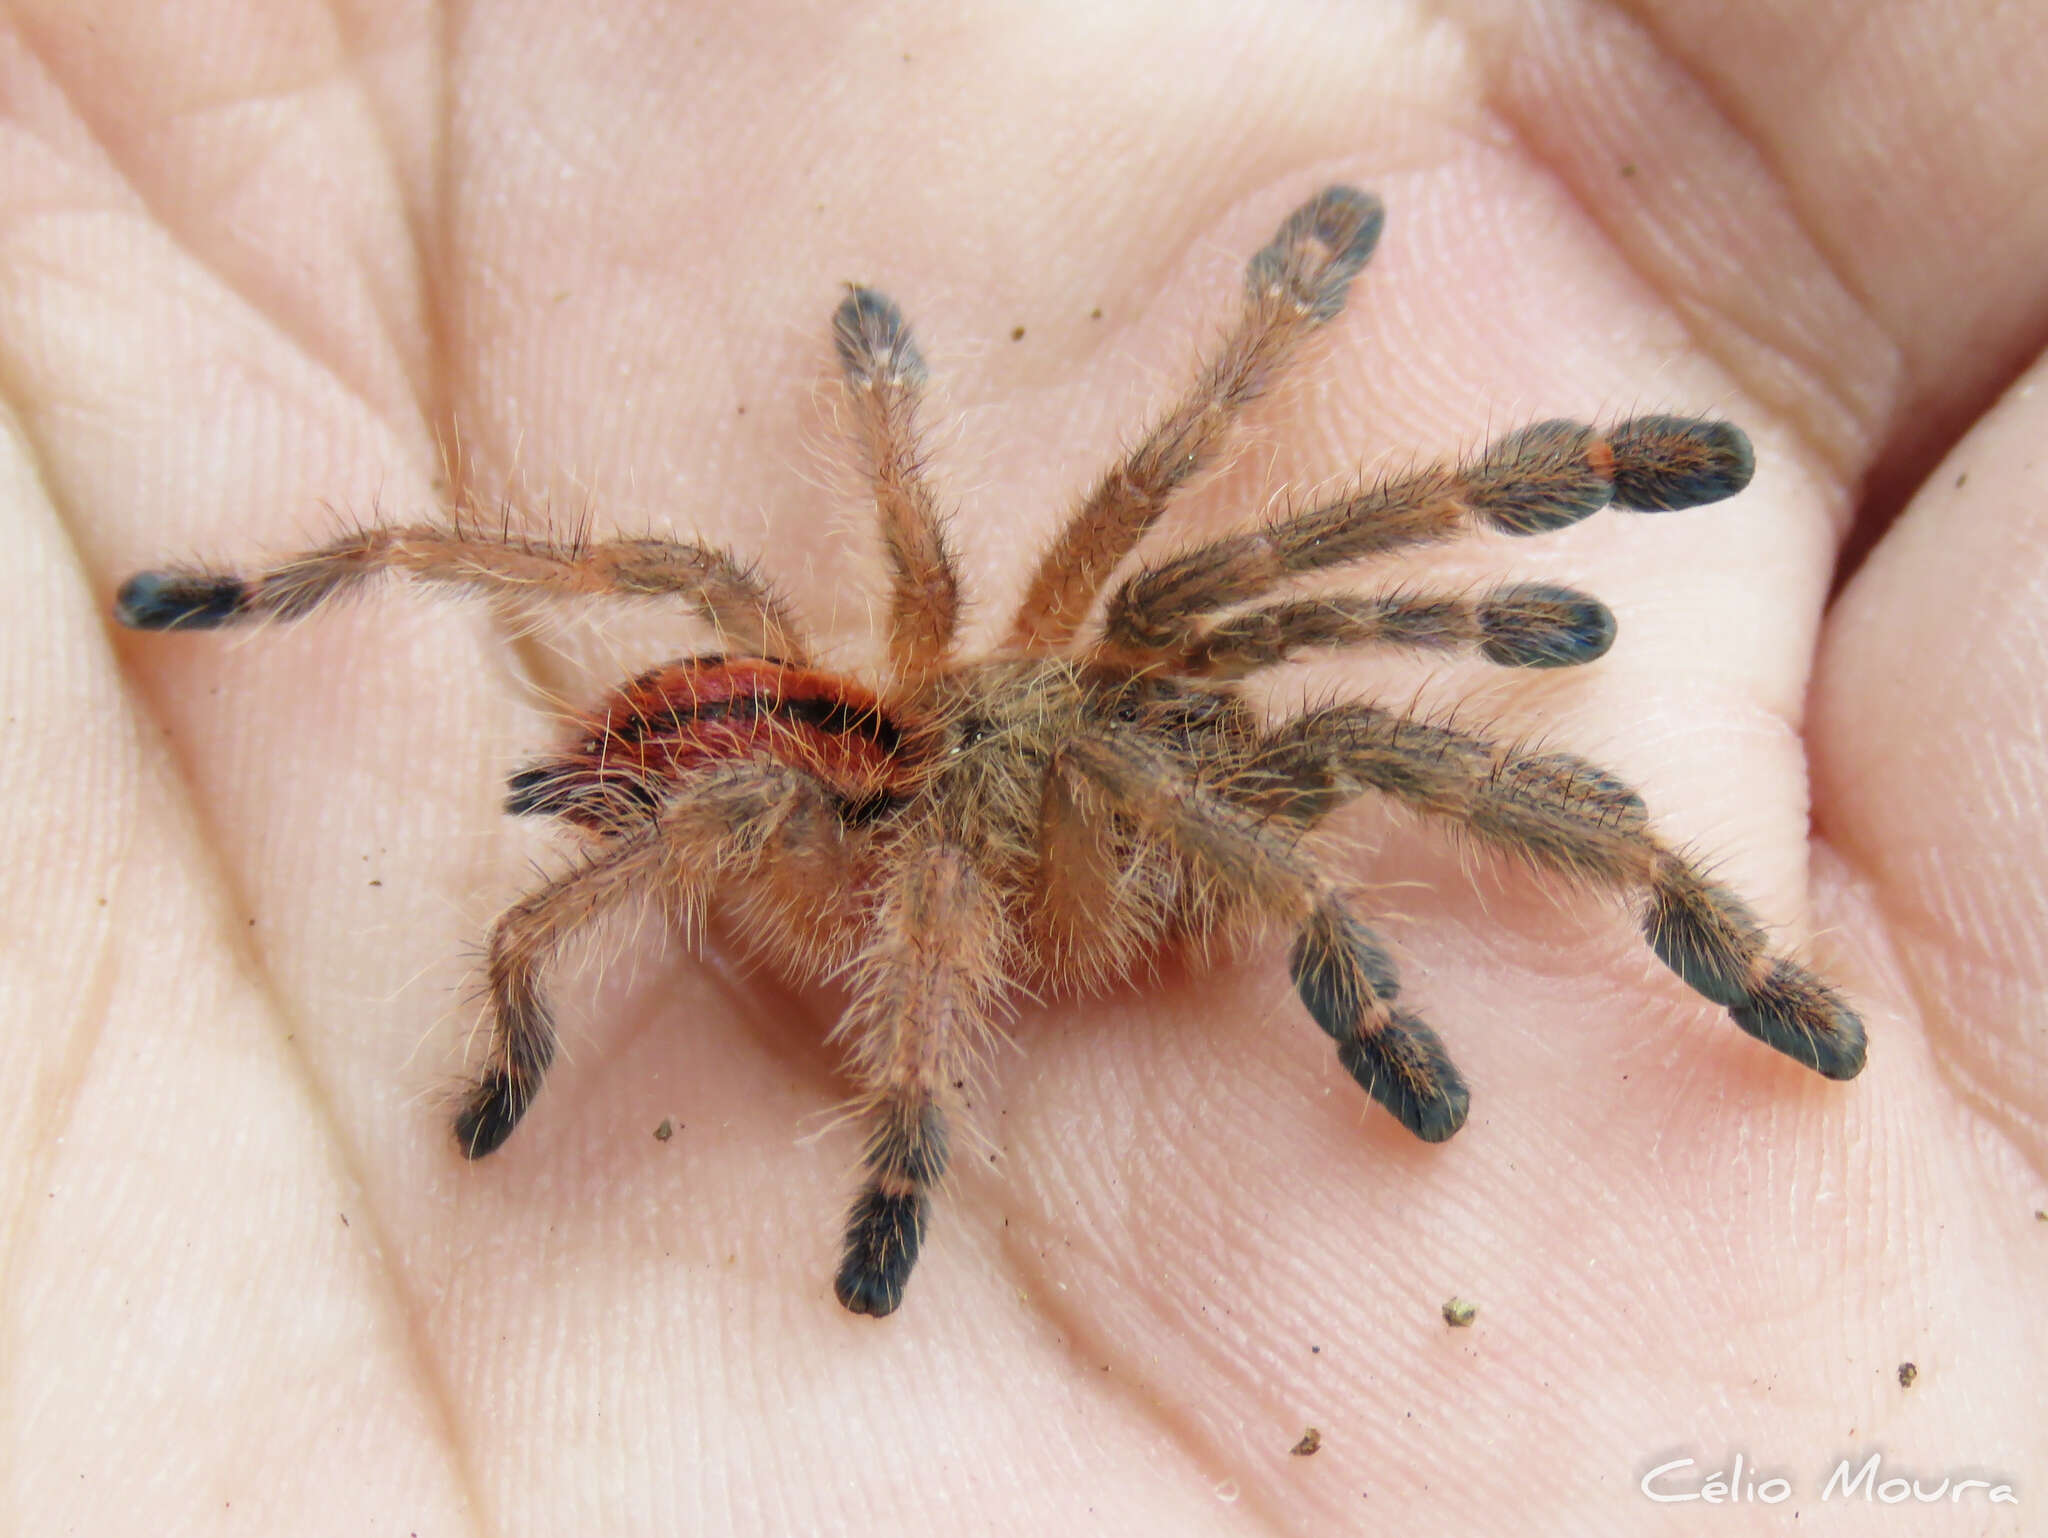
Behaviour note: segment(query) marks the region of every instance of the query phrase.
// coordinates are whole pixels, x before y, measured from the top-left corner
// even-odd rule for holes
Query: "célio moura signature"
[[[2020,1501],[2009,1478],[1887,1469],[1881,1452],[1871,1452],[1858,1464],[1852,1456],[1839,1459],[1826,1472],[1817,1492],[1820,1501],[1860,1499],[1872,1504],[1960,1504],[1967,1500],[2016,1505]],[[1738,1452],[1728,1465],[1701,1473],[1697,1460],[1687,1457],[1664,1462],[1642,1475],[1639,1487],[1646,1498],[1659,1503],[1701,1502],[1710,1505],[1748,1503],[1779,1504],[1799,1493],[1789,1475],[1757,1469]]]

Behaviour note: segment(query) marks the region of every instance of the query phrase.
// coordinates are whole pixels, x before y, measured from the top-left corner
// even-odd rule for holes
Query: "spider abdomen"
[[[837,798],[848,821],[864,821],[912,794],[912,760],[905,750],[905,733],[870,690],[843,676],[771,660],[710,656],[672,661],[645,672],[579,720],[569,751],[519,772],[510,781],[507,808],[511,813],[554,815],[599,833],[652,816],[668,789],[686,777],[719,764],[766,757],[814,775]]]

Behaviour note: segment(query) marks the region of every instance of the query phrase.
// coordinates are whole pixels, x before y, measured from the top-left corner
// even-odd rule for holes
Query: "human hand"
[[[13,1505],[27,1530],[193,1529],[561,1532],[1211,1530],[1641,1531],[1648,1469],[1692,1456],[1674,1491],[1743,1455],[1793,1482],[1803,1530],[1866,1531],[1861,1502],[1818,1500],[1836,1459],[1883,1448],[1889,1474],[2044,1468],[2039,1361],[2047,1075],[2039,1049],[2039,399],[2015,389],[2042,336],[2041,27],[1896,8],[1855,20],[1758,6],[1628,21],[1569,5],[1507,21],[1389,11],[946,22],[832,11],[740,20],[618,5],[608,12],[131,8],[16,4],[6,25],[9,462],[15,519],[10,840]],[[553,740],[552,710],[690,642],[686,627],[628,617],[546,649],[464,607],[402,592],[254,638],[111,636],[104,603],[120,575],[168,556],[286,553],[347,519],[509,494],[629,529],[652,523],[758,552],[847,663],[871,657],[871,536],[837,464],[825,322],[844,279],[887,287],[917,326],[939,386],[937,459],[986,634],[1064,509],[1228,313],[1237,269],[1293,200],[1334,179],[1384,195],[1389,229],[1349,308],[1235,463],[1174,518],[1180,535],[1240,520],[1279,487],[1457,450],[1523,419],[1661,408],[1725,413],[1757,441],[1758,480],[1738,502],[1652,521],[1609,514],[1537,543],[1474,542],[1407,570],[1562,577],[1608,601],[1622,637],[1597,667],[1535,680],[1454,672],[1436,695],[1614,766],[1689,840],[1866,1008],[1872,1066],[1850,1087],[1803,1076],[1660,971],[1623,920],[1368,808],[1346,820],[1363,883],[1475,1092],[1471,1124],[1429,1149],[1368,1107],[1291,998],[1279,941],[1212,971],[1024,1011],[978,1099],[991,1150],[948,1191],[904,1309],[884,1325],[845,1315],[828,1289],[856,1139],[838,1128],[832,995],[785,990],[713,943],[702,961],[649,931],[560,985],[574,1058],[501,1154],[464,1166],[435,1095],[460,1060],[473,943],[549,845],[498,815],[504,774]],[[1282,683],[1279,694],[1414,690],[1419,670],[1347,657]],[[1876,549],[1824,617],[1840,544]],[[1469,1332],[1436,1316],[1451,1292],[1481,1306]],[[1964,1523],[2018,1522],[1973,1496]]]

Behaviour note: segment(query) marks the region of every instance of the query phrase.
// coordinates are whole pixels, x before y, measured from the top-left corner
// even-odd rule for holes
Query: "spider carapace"
[[[925,464],[918,417],[926,370],[897,307],[872,289],[852,288],[836,311],[833,335],[875,500],[889,581],[884,664],[872,685],[817,668],[798,620],[753,569],[718,548],[664,537],[555,542],[450,521],[366,528],[251,576],[190,569],[138,573],[115,600],[121,622],[154,631],[300,616],[386,572],[506,597],[663,596],[694,611],[719,634],[721,652],[654,668],[577,722],[564,750],[511,778],[509,810],[557,817],[585,836],[579,862],[504,913],[486,948],[491,1046],[454,1119],[459,1146],[473,1158],[498,1148],[529,1108],[556,1049],[541,977],[567,937],[620,903],[651,894],[686,927],[713,909],[785,974],[843,976],[850,1000],[839,1025],[867,1132],[864,1182],[847,1226],[835,1292],[849,1310],[880,1316],[897,1308],[921,1245],[964,1088],[1015,994],[1109,985],[1140,972],[1159,947],[1261,924],[1284,926],[1297,996],[1354,1080],[1420,1138],[1448,1139],[1465,1120],[1468,1092],[1435,1033],[1402,996],[1393,964],[1308,836],[1352,798],[1377,792],[1526,861],[1631,901],[1655,955],[1750,1034],[1832,1079],[1854,1077],[1865,1060],[1862,1024],[1833,988],[1773,946],[1748,906],[1655,832],[1637,793],[1592,763],[1372,703],[1337,703],[1269,722],[1240,694],[1241,679],[1309,650],[1386,647],[1472,653],[1509,669],[1581,666],[1606,653],[1614,618],[1593,596],[1539,581],[1474,591],[1289,594],[1298,579],[1477,530],[1531,536],[1613,507],[1649,513],[1710,504],[1742,490],[1754,468],[1747,438],[1725,422],[1655,414],[1599,428],[1553,420],[1507,434],[1469,460],[1369,482],[1118,572],[1188,482],[1215,461],[1241,411],[1342,308],[1383,224],[1378,200],[1339,185],[1298,207],[1248,264],[1241,315],[1185,392],[1083,498],[1038,562],[1005,638],[987,655],[957,654],[962,585]]]

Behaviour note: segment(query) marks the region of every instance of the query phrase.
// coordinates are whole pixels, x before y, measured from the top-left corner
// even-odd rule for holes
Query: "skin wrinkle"
[[[33,1199],[33,1192],[48,1188],[48,1176],[76,1112],[80,1094],[103,1039],[116,986],[110,956],[113,938],[110,916],[102,920],[100,944],[88,973],[94,980],[75,1021],[66,1024],[61,1033],[77,1040],[63,1065],[49,1077],[58,1092],[55,1102],[38,1105],[38,1136],[30,1141],[35,1153],[17,1185],[12,1213],[0,1240],[0,1253],[27,1254],[42,1226],[35,1216],[45,1205]],[[0,1317],[18,1319],[26,1317],[17,1300],[20,1287],[11,1268],[0,1268]],[[13,1410],[19,1377],[5,1355],[0,1355],[0,1405]],[[109,874],[107,915],[115,910],[121,875],[129,863],[123,857]]]
[[[1720,106],[1730,92],[1708,92],[1728,121],[1741,124],[1740,136],[1766,164],[1810,247],[1823,255],[1832,277],[1871,322],[1871,331],[1891,342],[1885,408],[1873,426],[1859,477],[1865,494],[1845,563],[1851,573],[1932,472],[1959,429],[1980,416],[2028,366],[2026,350],[2017,354],[2001,375],[1990,378],[1961,403],[1935,406],[1935,416],[1947,418],[1947,435],[1938,439],[1909,417],[1901,418],[1900,408],[1918,383],[1911,377],[1913,360],[1904,339],[1893,340],[1876,318],[1876,301],[1868,286],[1852,279],[1851,242],[1827,238],[1827,225],[1809,216],[1799,193],[1813,194],[1810,181],[1796,181],[1770,152],[1771,142],[1753,116],[1746,122],[1735,105]],[[1831,68],[1885,15],[1881,9],[1836,7],[1826,62]],[[1979,119],[1986,109],[1975,101],[1957,103],[1948,121]],[[1922,137],[1942,117],[1928,113],[1920,121]],[[1644,29],[1663,45],[1663,34],[1643,20]],[[1901,439],[1907,441],[1912,463],[1902,455]],[[1987,24],[1993,18],[1979,15],[1971,25]],[[1889,428],[1890,442],[1880,436]]]
[[[98,1053],[108,1015],[103,1008],[85,1016],[97,1022],[93,1030],[81,1033],[78,1048],[71,1056],[77,1071],[59,1074],[58,1082],[68,1087],[61,1105],[48,1121],[49,1136],[38,1144],[40,1155],[30,1166],[12,1227],[20,1253],[27,1253],[26,1239],[41,1226],[28,1220],[28,1212],[38,1206],[29,1199],[64,1144],[58,1132],[76,1113],[80,1091],[86,1080],[85,1070]],[[124,693],[139,725],[150,727],[174,785],[183,786],[190,778],[175,736],[162,728],[141,693],[130,688]],[[56,479],[38,469],[37,481],[48,501],[81,587],[88,567],[81,544],[73,533],[77,515],[61,497]],[[247,945],[243,931],[227,925],[245,973],[283,1022],[291,1020],[284,998],[253,948]],[[17,441],[38,468],[48,462],[47,449],[37,441],[33,417],[12,400],[8,403]],[[297,1066],[300,1085],[310,1102],[332,1112],[301,1050],[291,1045],[285,1055]],[[202,849],[216,848],[194,798],[184,797],[185,827]],[[354,1190],[368,1189],[342,1147],[338,1124],[330,1113],[326,1118],[338,1156]],[[236,889],[222,860],[207,860],[216,890],[233,898]],[[434,1397],[451,1444],[455,1446],[453,1406],[444,1394]],[[110,677],[127,677],[109,636],[101,642]],[[112,914],[120,873],[129,867],[124,859],[108,874],[107,911]],[[395,1275],[385,1268],[400,1318],[411,1318]],[[112,966],[100,965],[103,982],[96,990],[105,1001],[115,989]],[[394,1252],[380,1232],[378,1250],[386,1256]],[[232,912],[249,907],[246,901],[231,901],[224,905]],[[110,922],[102,928],[103,942],[112,942]],[[130,836],[123,846],[132,849],[133,817],[127,820]],[[286,1043],[294,1042],[296,1032],[286,1032]],[[422,1355],[416,1339],[413,1354]]]
[[[1927,1025],[1923,1033],[1933,1064],[1956,1101],[1999,1132],[2012,1153],[2044,1180],[2048,1180],[2048,1128],[2016,1099],[2000,1097],[1977,1069],[1982,1055],[2007,1056],[2015,1049],[1994,1037],[1972,1066],[1964,1066],[1943,1043],[1969,1039],[1971,1034],[1958,1028],[1960,1012],[1949,1001],[1954,992],[1953,973],[1960,967],[1990,973],[2025,985],[2015,969],[2001,967],[1993,953],[1967,944],[1968,937],[1925,908],[1908,905],[1909,892],[1899,891],[1858,860],[1843,844],[1828,841],[1828,852],[1853,874],[1857,888],[1867,893],[1870,906],[1885,917],[1874,933],[1881,939],[1883,966],[1907,988],[1918,1017]]]
[[[1181,1456],[1191,1478],[1213,1487],[1232,1478],[1228,1471],[1239,1468],[1237,1452],[1206,1432],[1192,1405],[1179,1406],[1168,1396],[1148,1392],[1140,1361],[1127,1352],[1120,1352],[1115,1339],[1092,1327],[1085,1299],[1068,1300],[1068,1295],[1045,1271],[1037,1273],[1045,1284],[1028,1291],[1041,1318],[1069,1347],[1068,1356],[1098,1402],[1152,1425]],[[1237,1499],[1230,1507],[1233,1534],[1239,1530],[1240,1512],[1248,1515],[1258,1531],[1285,1538],[1300,1531],[1284,1512],[1284,1494],[1252,1479],[1241,1482]],[[1027,1246],[1014,1238],[1001,1247],[1015,1270],[1026,1270],[1020,1257]]]
[[[404,1248],[386,1228],[374,1201],[351,1202],[369,1236],[364,1248],[379,1259],[372,1269],[384,1282],[384,1312],[397,1319],[408,1342],[413,1375],[444,1438],[456,1478],[472,1512],[485,1513],[471,1449],[458,1430],[462,1417],[446,1379],[435,1369],[435,1356],[427,1347],[427,1309],[398,1264]],[[249,982],[281,1029],[281,1052],[294,1066],[294,1076],[307,1102],[317,1110],[329,1153],[352,1192],[367,1193],[372,1189],[353,1139],[345,1135],[327,1087],[300,1044],[306,1026],[243,927],[223,922],[219,930],[232,939]],[[175,735],[162,727],[144,694],[130,683],[124,697],[137,718],[161,741],[191,841],[219,899],[214,906],[222,914],[248,911],[254,906],[216,851],[229,846],[201,813],[199,799],[190,792],[190,767]],[[111,670],[124,679],[133,677],[108,638],[106,645]]]
[[[347,1189],[364,1192],[370,1189],[321,1081],[297,1043],[301,1024],[255,946],[246,943],[244,929],[224,922],[218,929],[238,950],[244,975],[282,1030],[282,1053],[295,1067],[295,1078],[307,1101],[319,1110],[331,1155],[344,1175]],[[385,1280],[387,1311],[405,1323],[417,1376],[436,1415],[473,1508],[480,1511],[462,1440],[455,1431],[459,1418],[445,1383],[433,1372],[420,1323],[424,1313],[393,1262],[402,1250],[377,1220],[373,1202],[353,1202],[369,1235],[368,1249],[385,1259],[375,1270]],[[181,791],[190,783],[189,769],[175,738],[158,723],[143,694],[131,687],[125,696],[139,723],[152,727],[171,772],[169,778]],[[251,906],[220,859],[203,852],[197,859],[209,870],[219,912],[245,911]],[[224,846],[201,815],[197,800],[187,793],[180,796],[183,823],[196,850],[210,851]],[[123,678],[128,674],[110,641],[105,645],[110,671]],[[75,1057],[81,1068],[94,1056],[99,1038],[96,1032]],[[45,1145],[45,1165],[63,1141],[53,1135]],[[66,1106],[76,1105],[76,1086],[83,1076],[72,1077],[75,1091],[66,1096]],[[60,515],[58,526],[68,532],[71,520]],[[24,1236],[34,1230],[24,1222],[15,1231]],[[24,439],[34,448],[30,429],[23,427]],[[110,975],[103,991],[112,991]]]
[[[412,266],[421,295],[420,322],[425,331],[425,375],[418,383],[418,415],[440,447],[445,506],[459,509],[476,504],[470,477],[471,453],[465,450],[456,401],[462,390],[458,351],[450,342],[459,308],[452,298],[445,260],[456,248],[460,217],[455,191],[460,141],[454,119],[459,94],[452,81],[468,24],[463,3],[457,0],[435,8],[441,26],[428,29],[438,40],[432,153],[424,209],[416,215],[411,199],[400,198],[411,240]],[[500,1527],[499,1505],[480,1477],[477,1450],[460,1431],[463,1421],[451,1382],[436,1368],[426,1299],[394,1277],[420,1381],[427,1389],[449,1447],[458,1482],[482,1532]],[[557,697],[546,681],[557,672],[557,660],[531,625],[512,623],[492,606],[485,605],[485,622],[502,637],[496,664],[528,700]],[[731,984],[726,969],[713,968],[723,989]],[[396,1255],[387,1245],[379,1253]]]
[[[1228,1438],[1208,1430],[1196,1403],[1153,1388],[1146,1360],[1133,1351],[1080,1292],[1067,1286],[1043,1258],[1073,1240],[1066,1232],[1010,1221],[997,1228],[998,1253],[1041,1319],[1056,1332],[1079,1378],[1103,1406],[1121,1410],[1150,1426],[1180,1455],[1190,1477],[1204,1488],[1237,1487],[1228,1508],[1233,1533],[1247,1517],[1261,1531],[1283,1536],[1303,1530],[1287,1511],[1285,1491],[1244,1475],[1242,1437]],[[1271,1014],[1277,1018],[1296,1006],[1290,990],[1281,983],[1274,989]],[[1165,964],[1176,991],[1189,985],[1190,977],[1171,956]],[[1158,988],[1162,978],[1138,980],[1138,988]]]
[[[440,448],[446,505],[452,509],[476,505],[455,407],[455,350],[449,343],[456,308],[442,262],[454,248],[456,127],[453,117],[457,94],[452,82],[461,31],[458,0],[439,8],[444,24],[438,34],[438,68],[434,72],[436,110],[426,209],[419,218],[408,217],[413,263],[422,299],[420,321],[425,333],[426,377],[420,382],[419,415]],[[539,666],[530,636],[522,630],[517,634],[516,663],[529,689],[542,692],[548,670]]]
[[[346,0],[326,0],[335,35],[342,40],[343,70],[354,82],[362,120],[373,129],[386,185],[391,189],[409,235],[407,250],[412,259],[408,267],[411,289],[422,301],[415,322],[427,328],[428,345],[421,349],[422,375],[412,381],[419,427],[442,420],[432,406],[441,396],[431,387],[440,375],[433,361],[441,355],[429,265],[414,204],[401,177],[393,136],[385,119],[376,108],[376,96],[364,78],[360,40],[347,23]],[[447,143],[445,112],[448,94],[444,87],[435,94],[442,113],[442,131],[433,137],[437,151]],[[387,316],[387,340],[394,357],[407,357]],[[445,87],[445,49],[438,60],[444,68],[430,72],[434,84]],[[439,195],[445,184],[437,178],[430,206],[438,209],[443,201]],[[443,158],[437,153],[433,164],[440,166]],[[460,491],[451,475],[451,491]],[[453,440],[436,437],[442,445]],[[449,456],[444,452],[441,459],[445,466]]]
[[[404,1250],[384,1227],[372,1202],[352,1202],[369,1234],[366,1249],[380,1258],[374,1269],[384,1282],[384,1312],[401,1323],[415,1380],[442,1435],[459,1485],[471,1512],[485,1513],[472,1450],[458,1429],[462,1418],[448,1382],[435,1368],[435,1355],[428,1349],[427,1308],[397,1264]],[[331,1154],[352,1191],[371,1190],[351,1139],[344,1136],[332,1101],[298,1041],[302,1023],[262,958],[260,947],[247,943],[244,930],[225,924],[223,931],[232,933],[249,979],[283,1033],[283,1049],[307,1102],[318,1108]],[[154,727],[179,788],[184,816],[219,899],[215,908],[227,912],[247,911],[252,905],[214,851],[227,846],[201,814],[198,799],[190,793],[190,763],[177,739],[158,722],[145,694],[130,684],[125,698],[139,720]],[[94,142],[122,182],[141,202],[151,226],[175,246],[183,258],[263,316],[270,330],[315,366],[325,363],[296,328],[240,290],[175,233],[175,227],[100,134],[93,133]],[[72,531],[76,516],[58,500],[53,481],[41,477],[79,569],[84,570],[83,551]],[[38,462],[47,456],[34,441],[32,419],[16,409],[18,430]],[[373,401],[355,386],[343,384],[349,400],[373,419],[380,419]],[[119,676],[130,676],[110,638],[105,643],[108,661]],[[64,94],[83,125],[93,121],[75,92],[67,88]],[[45,54],[36,57],[53,80],[61,79]],[[342,384],[341,372],[322,366],[320,372]]]
[[[56,67],[46,49],[38,47],[31,29],[17,25],[15,35],[24,39],[48,78],[58,85],[77,120],[122,186],[134,196],[149,230],[173,246],[195,271],[206,274],[223,294],[231,294],[276,337],[288,341],[294,354],[339,389],[371,419],[390,429],[395,440],[403,440],[397,426],[380,413],[375,398],[362,379],[343,369],[316,342],[316,335],[292,323],[288,311],[278,306],[279,295],[251,293],[193,243],[185,226],[173,218],[152,183],[138,176],[140,161],[118,152],[105,133],[105,122],[95,119],[88,100],[80,97],[73,82]],[[305,92],[296,88],[252,99],[285,101]],[[387,330],[383,336],[390,356],[402,357],[394,335]],[[338,69],[318,78],[324,84],[344,72]]]
[[[1886,972],[1898,979],[1911,1001],[1937,1074],[1956,1103],[1973,1111],[2027,1167],[2048,1180],[2048,1140],[2039,1115],[2014,1098],[1997,1094],[2000,1081],[1985,1074],[1990,1063],[2014,1056],[2019,1049],[2007,1039],[1967,1030],[1954,1000],[1956,972],[1988,974],[2026,987],[2025,974],[1942,909],[1939,886],[1932,893],[1908,871],[1889,870],[1882,845],[1863,846],[1855,816],[1840,834],[1829,827],[1824,804],[1814,812],[1815,838],[1843,865],[1879,920],[1868,943],[1880,946]],[[2002,624],[1995,644],[2017,663],[2021,639]],[[1960,461],[1958,449],[1940,469]]]
[[[28,1145],[37,1152],[16,1192],[13,1215],[5,1229],[13,1242],[0,1248],[0,1253],[27,1253],[27,1240],[39,1227],[30,1214],[42,1208],[28,1195],[47,1183],[47,1174],[61,1141],[61,1128],[69,1125],[78,1105],[78,1093],[100,1044],[115,982],[108,951],[113,941],[113,910],[133,845],[133,819],[126,820],[128,834],[106,879],[106,916],[100,920],[100,943],[85,973],[100,980],[85,991],[98,997],[98,1006],[83,1009],[79,1017],[95,1024],[88,1030],[69,1029],[62,1033],[79,1039],[69,1063],[52,1076],[54,1085],[61,1085],[61,1097],[55,1106],[39,1106],[39,1127],[44,1131]],[[70,532],[74,519],[60,501],[52,479],[42,469],[46,462],[29,417],[16,397],[10,369],[0,359],[0,386],[13,441],[35,466],[35,478],[65,535],[74,573],[84,582],[85,562]],[[11,1269],[0,1267],[0,1300],[12,1302]],[[15,1380],[10,1372],[0,1372],[0,1393]],[[16,1308],[0,1311],[13,1320],[21,1316]]]
[[[1589,224],[1606,235],[1606,247],[1683,328],[1691,351],[1712,361],[1749,396],[1770,407],[1779,423],[1790,428],[1814,465],[1828,467],[1830,483],[1841,493],[1858,479],[1851,446],[1831,450],[1797,397],[1760,379],[1726,339],[1732,334],[1753,339],[1766,354],[1785,363],[1801,381],[1825,388],[1844,418],[1860,426],[1866,444],[1875,442],[1903,397],[1903,352],[1879,322],[1868,295],[1861,292],[1799,202],[1768,143],[1737,115],[1725,94],[1672,51],[1662,33],[1641,10],[1616,0],[1586,0],[1628,20],[1651,44],[1661,65],[1678,80],[1679,89],[1694,92],[1765,171],[1778,208],[1788,214],[1805,245],[1820,261],[1826,277],[1854,303],[1870,334],[1890,341],[1890,380],[1883,408],[1873,421],[1855,407],[1850,397],[1809,362],[1744,323],[1736,312],[1712,304],[1709,293],[1673,293],[1639,253],[1637,240],[1620,238],[1623,228],[1607,215],[1612,204],[1594,195],[1581,178],[1541,153],[1524,114],[1512,105],[1500,78],[1513,64],[1505,50],[1489,50],[1488,88],[1490,116],[1518,143],[1532,164],[1548,167],[1554,184],[1569,196]],[[1845,495],[1836,498],[1835,533],[1838,547],[1846,536],[1855,510]]]

